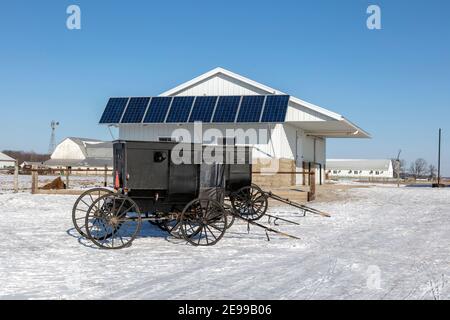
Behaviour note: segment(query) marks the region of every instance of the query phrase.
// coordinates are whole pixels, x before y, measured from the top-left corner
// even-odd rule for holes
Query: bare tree
[[[426,160],[420,158],[411,163],[410,168],[410,173],[414,178],[415,179],[419,178],[425,175],[427,170],[427,164]]]
[[[401,176],[399,177],[404,176],[406,165],[406,161],[402,159],[401,160],[393,159],[392,158],[392,162],[394,171],[394,177]]]
[[[428,167],[428,171],[429,179],[430,181],[434,181],[434,180],[437,176],[437,168],[432,164],[431,163]]]

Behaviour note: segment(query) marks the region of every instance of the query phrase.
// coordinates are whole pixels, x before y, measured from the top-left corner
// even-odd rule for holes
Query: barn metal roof
[[[372,170],[385,171],[389,170],[391,163],[391,159],[328,159],[326,162],[326,168],[329,170]]]
[[[0,161],[8,162],[12,162],[16,160],[7,155],[1,152],[0,153]]]

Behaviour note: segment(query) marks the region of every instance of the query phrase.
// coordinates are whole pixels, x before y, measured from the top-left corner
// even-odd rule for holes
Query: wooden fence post
[[[19,169],[18,162],[16,159],[15,163],[14,178],[14,193],[18,193],[19,189]]]
[[[36,194],[38,190],[38,170],[37,172],[38,167],[36,165],[32,165],[32,171],[31,176],[32,180],[31,191],[32,194]]]
[[[302,163],[302,185],[306,186],[306,177],[305,173],[306,169],[306,163],[304,160]]]
[[[315,200],[316,194],[316,180],[315,169],[313,169],[313,170],[309,175],[310,190],[308,193],[308,202]]]
[[[70,180],[69,175],[70,177],[70,167],[66,167],[66,189],[69,189]]]

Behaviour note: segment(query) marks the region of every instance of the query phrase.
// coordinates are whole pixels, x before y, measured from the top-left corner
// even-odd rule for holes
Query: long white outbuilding
[[[0,169],[11,168],[15,166],[16,160],[1,152],[0,153]]]
[[[323,180],[325,176],[326,154],[326,138],[370,138],[369,134],[339,114],[304,101],[290,95],[285,121],[274,123],[202,123],[203,133],[209,129],[219,131],[226,141],[234,140],[236,144],[250,144],[253,148],[253,158],[285,159],[292,162],[292,168],[298,172],[302,171],[305,166],[312,165],[323,170],[319,175]],[[266,96],[287,94],[222,68],[216,68],[163,93],[159,96],[175,97],[184,96],[236,96],[261,95]],[[119,138],[125,140],[148,141],[159,141],[171,138],[177,139],[177,133],[182,129],[190,133],[191,141],[187,141],[183,135],[183,142],[189,142],[198,141],[198,131],[194,132],[194,123],[143,123],[121,123],[111,124],[119,128]],[[259,134],[256,141],[247,142],[240,138],[251,130],[268,134]],[[200,138],[204,144],[216,144],[220,142],[202,134]],[[303,176],[298,174],[293,179],[297,185],[303,183]]]

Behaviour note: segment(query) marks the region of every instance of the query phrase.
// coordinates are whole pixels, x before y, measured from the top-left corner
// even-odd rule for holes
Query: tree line
[[[407,164],[405,160],[400,160],[398,165],[396,167],[397,160],[393,158],[394,169],[394,173],[396,177],[399,172],[401,178],[405,178],[410,177],[416,179],[423,179],[425,178],[431,181],[437,179],[437,170],[436,166],[432,164],[428,164],[426,160],[422,158],[418,158],[410,164],[409,168],[407,168]]]
[[[3,153],[9,156],[18,161],[19,165],[26,161],[29,162],[42,162],[46,161],[50,159],[50,155],[46,154],[41,154],[33,152],[20,151],[8,150],[4,150]]]

